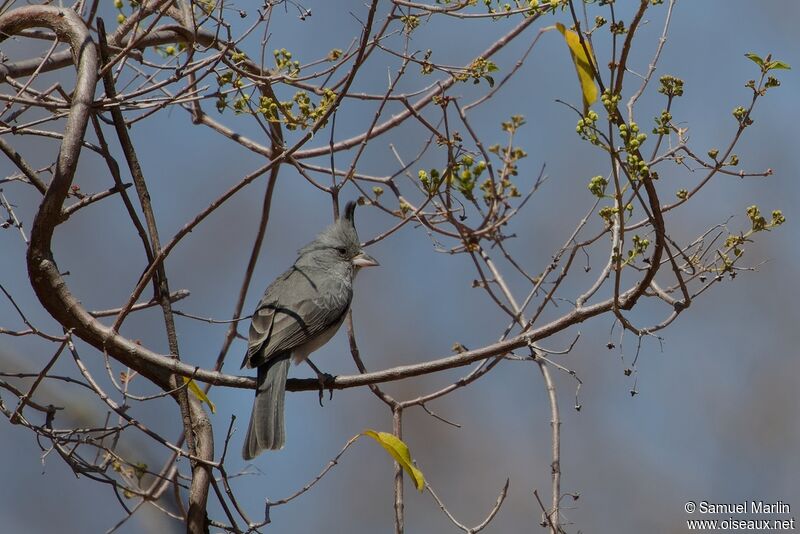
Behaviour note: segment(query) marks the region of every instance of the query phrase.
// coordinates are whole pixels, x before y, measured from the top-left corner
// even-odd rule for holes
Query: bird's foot
[[[321,407],[323,406],[324,390],[327,385],[329,392],[329,400],[332,400],[333,392],[333,381],[335,380],[335,376],[328,373],[318,373],[317,377],[319,386],[319,403]]]
[[[335,379],[334,375],[320,371],[308,358],[306,361],[316,373],[319,386],[319,400],[320,406],[323,406],[324,390],[327,385],[330,393],[329,400],[332,400],[333,392],[333,383]]]

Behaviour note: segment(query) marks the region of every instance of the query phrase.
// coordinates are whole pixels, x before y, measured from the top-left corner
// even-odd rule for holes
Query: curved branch
[[[168,369],[148,364],[137,357],[134,343],[120,336],[109,336],[109,330],[83,308],[71,293],[57,266],[51,250],[51,242],[55,228],[62,220],[62,208],[74,176],[90,114],[97,81],[99,55],[88,29],[78,15],[70,9],[47,6],[26,6],[11,11],[0,17],[0,42],[26,29],[43,26],[54,31],[60,40],[69,43],[71,56],[77,67],[76,84],[53,177],[32,224],[30,245],[27,252],[28,273],[35,293],[46,310],[67,329],[75,329],[75,334],[99,349],[108,350],[123,363],[137,369],[160,386],[168,387]]]
[[[120,336],[109,339],[106,328],[83,307],[70,292],[57,266],[51,250],[52,237],[56,226],[63,220],[62,209],[74,176],[90,115],[98,78],[99,57],[97,48],[83,20],[73,10],[44,6],[28,6],[11,11],[0,18],[0,41],[23,30],[34,27],[47,27],[54,31],[59,39],[69,43],[72,58],[77,67],[77,80],[53,178],[34,219],[27,256],[28,271],[32,286],[43,307],[62,325],[100,350],[107,351],[124,363],[140,372],[165,390],[171,390],[170,375],[164,369],[145,365],[127,349],[134,343]],[[210,477],[209,469],[203,469],[201,474],[194,470],[192,493],[196,517],[201,520],[189,524],[190,532],[205,531],[205,505]],[[192,428],[196,435],[211,436],[210,423],[195,398],[187,404],[195,422]],[[197,439],[197,453],[203,458],[213,458],[213,442],[207,439]]]

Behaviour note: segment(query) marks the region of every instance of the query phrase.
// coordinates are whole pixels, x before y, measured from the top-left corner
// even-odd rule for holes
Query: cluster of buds
[[[660,76],[660,85],[658,92],[666,95],[670,98],[682,96],[683,94],[683,88],[684,82],[682,79],[668,75]]]
[[[478,84],[481,79],[485,79],[491,88],[494,84],[494,78],[488,74],[499,70],[495,63],[482,57],[478,57],[464,70],[462,70],[453,74],[454,78],[459,81],[465,81],[471,78],[474,84]]]
[[[732,114],[736,119],[741,127],[744,128],[752,124],[753,120],[749,116],[748,110],[741,106],[737,106],[732,112]]]
[[[607,187],[608,183],[607,179],[600,175],[597,175],[592,178],[587,186],[591,193],[595,196],[602,199],[605,195],[605,188]]]
[[[630,125],[622,124],[619,127],[619,134],[625,143],[625,147],[628,154],[626,158],[627,167],[632,178],[649,176],[649,169],[646,163],[638,154],[639,148],[647,138],[646,134],[640,133],[638,125],[631,121]]]
[[[290,77],[295,77],[299,74],[300,68],[300,62],[296,60],[292,60],[292,53],[283,47],[282,49],[274,49],[273,54],[277,69],[277,73],[284,72]]]
[[[599,139],[597,133],[596,123],[599,118],[598,114],[591,110],[585,116],[578,120],[576,128],[576,133],[583,139],[587,140],[595,145],[599,145]]]
[[[621,99],[621,95],[617,93],[613,93],[610,89],[606,89],[601,95],[600,99],[602,104],[609,113],[615,112],[617,106]]]
[[[655,117],[655,122],[656,126],[652,130],[653,133],[659,135],[665,135],[669,134],[670,130],[670,123],[672,119],[672,115],[667,110],[663,110],[660,116]]]

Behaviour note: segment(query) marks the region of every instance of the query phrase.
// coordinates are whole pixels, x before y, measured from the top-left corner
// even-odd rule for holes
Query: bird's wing
[[[293,267],[269,286],[261,300],[252,318],[249,334],[248,350],[243,366],[256,367],[263,364],[276,354],[291,350],[309,341],[340,320],[347,311],[352,295],[349,291],[322,291],[301,271]]]

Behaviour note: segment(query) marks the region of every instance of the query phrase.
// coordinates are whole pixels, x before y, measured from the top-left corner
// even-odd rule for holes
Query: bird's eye
[[[346,248],[342,247],[339,247],[336,249],[339,254],[343,256],[345,255],[347,251]]]

